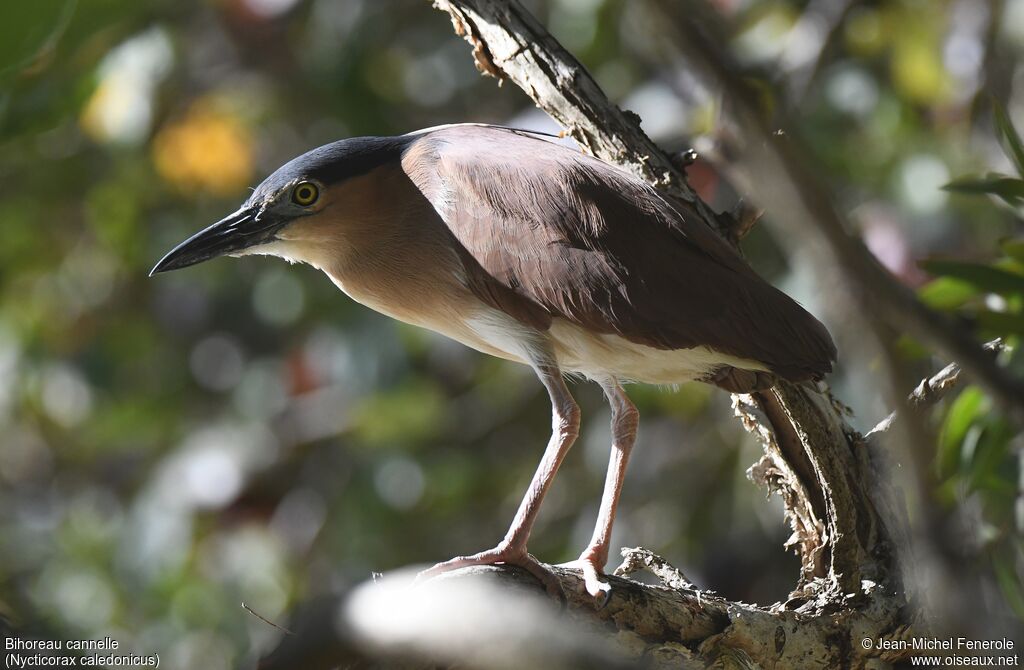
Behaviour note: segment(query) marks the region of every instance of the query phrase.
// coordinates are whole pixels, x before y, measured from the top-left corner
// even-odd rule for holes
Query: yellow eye
[[[319,195],[319,191],[317,186],[310,182],[301,182],[294,187],[292,194],[292,200],[297,204],[303,206],[309,206],[316,202]]]

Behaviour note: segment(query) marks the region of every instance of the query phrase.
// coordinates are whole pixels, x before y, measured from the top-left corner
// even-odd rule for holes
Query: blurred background
[[[131,651],[161,653],[165,667],[215,670],[251,663],[281,635],[240,608],[241,600],[268,619],[284,621],[297,603],[409,563],[430,563],[490,546],[502,536],[541,454],[550,425],[547,397],[529,371],[376,314],[349,300],[313,269],[267,258],[225,259],[150,279],[146,272],[174,243],[227,214],[278,164],[317,145],[347,136],[397,134],[440,123],[476,121],[558,130],[516,87],[478,76],[467,46],[426,0],[40,0],[2,5],[0,19],[0,613],[19,627],[61,636],[116,638]],[[764,89],[766,108],[785,109],[798,123],[841,205],[882,262],[935,306],[959,314],[983,338],[1024,334],[1024,245],[1019,241],[1024,184],[972,178],[953,191],[941,188],[962,175],[1016,174],[1008,125],[993,121],[993,99],[1024,127],[1024,0],[719,0],[713,4],[733,31],[730,46]],[[643,419],[613,545],[643,545],[664,555],[700,585],[734,599],[766,603],[785,598],[799,573],[779,504],[745,479],[760,448],[733,418],[728,394],[694,383],[676,390],[630,387]],[[935,501],[959,520],[965,569],[982,575],[982,602],[995,621],[1020,626],[1024,504],[1020,439],[978,390],[964,386],[936,408]],[[620,0],[538,0],[524,3],[591,71],[613,100],[639,114],[648,133],[672,152],[709,141],[718,129],[722,100],[686,73],[667,68],[649,38],[645,3]],[[608,411],[594,385],[575,384],[584,413],[583,432],[543,508],[530,548],[544,562],[571,561],[588,541],[595,518],[609,449]],[[889,412],[870,369],[850,369],[841,354],[859,337],[852,315],[830,312],[830,279],[787,265],[776,241],[758,226],[743,245],[754,266],[828,322],[841,350],[834,386],[865,432]],[[691,181],[719,210],[735,206],[736,196],[708,161],[689,169]],[[901,349],[922,378],[945,364],[907,340]]]

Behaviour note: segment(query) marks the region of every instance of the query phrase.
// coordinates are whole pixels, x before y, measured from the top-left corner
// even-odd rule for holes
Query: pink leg
[[[505,537],[495,548],[471,555],[458,557],[438,564],[421,573],[420,578],[431,577],[457,568],[475,565],[502,563],[520,566],[532,573],[553,593],[560,593],[561,589],[556,577],[527,552],[527,541],[544,497],[552,482],[562,461],[578,435],[580,420],[579,408],[563,382],[560,372],[556,367],[549,365],[535,368],[551,399],[553,419],[552,435],[539,465]]]
[[[607,599],[611,586],[603,578],[603,570],[608,558],[612,528],[624,480],[627,462],[635,441],[639,418],[637,410],[619,384],[613,380],[601,384],[612,408],[612,424],[613,445],[598,517],[593,536],[589,544],[574,565],[582,569],[587,590],[594,597],[604,594]]]

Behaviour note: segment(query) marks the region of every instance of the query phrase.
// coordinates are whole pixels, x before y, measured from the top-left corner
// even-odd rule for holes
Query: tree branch
[[[586,592],[578,572],[554,567],[567,597],[564,607],[547,596],[542,585],[522,569],[500,566],[463,568],[421,584],[413,584],[411,574],[394,574],[319,602],[296,614],[295,635],[284,637],[281,646],[259,663],[260,670],[324,669],[336,667],[359,668],[379,667],[432,668],[439,664],[501,670],[516,668],[587,668],[615,670],[642,667],[693,669],[712,667],[804,668],[862,667],[882,652],[861,646],[864,636],[905,637],[907,629],[896,626],[880,630],[879,585],[866,581],[827,616],[811,617],[777,606],[769,608],[727,601],[710,592],[650,585],[610,576],[612,591],[608,603],[599,607]],[[649,565],[665,579],[679,573],[661,558],[643,550],[623,550],[640,564]]]

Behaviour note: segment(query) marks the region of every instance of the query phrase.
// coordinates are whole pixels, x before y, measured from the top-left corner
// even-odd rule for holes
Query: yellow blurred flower
[[[916,103],[929,105],[943,102],[950,92],[950,82],[941,59],[941,51],[938,45],[923,37],[912,34],[896,43],[892,56],[891,67],[893,83],[903,96]]]
[[[200,100],[193,104],[182,118],[161,128],[152,142],[153,158],[157,172],[167,181],[183,191],[201,190],[218,195],[227,196],[234,195],[249,183],[253,170],[253,158],[252,139],[241,119],[236,115],[209,100]]]

